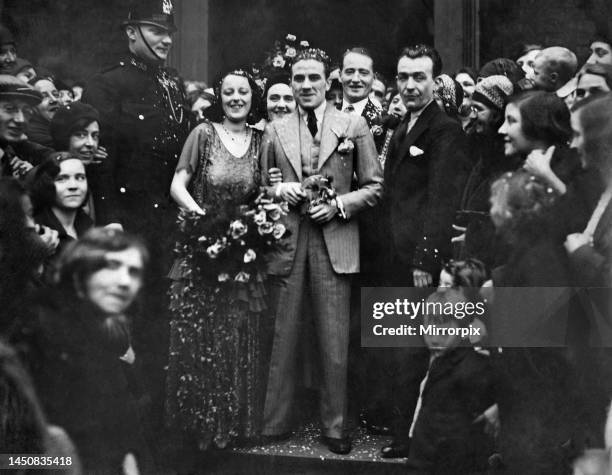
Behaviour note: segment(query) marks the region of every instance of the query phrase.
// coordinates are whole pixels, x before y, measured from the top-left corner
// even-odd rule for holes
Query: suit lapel
[[[319,153],[318,168],[320,170],[324,164],[336,149],[339,143],[338,134],[343,134],[348,136],[348,128],[350,121],[350,117],[347,115],[339,112],[332,106],[328,104],[326,108],[323,120],[322,127],[320,147]]]
[[[435,102],[431,102],[420,115],[412,129],[407,134],[397,150],[397,157],[395,163],[396,167],[401,160],[407,156],[410,148],[427,128],[431,118],[436,112],[438,107]],[[404,134],[407,128],[408,121],[405,128],[403,128]]]
[[[302,176],[302,170],[300,149],[299,136],[299,122],[300,118],[297,109],[285,120],[280,120],[275,123],[276,130],[282,147],[288,159],[301,182]]]

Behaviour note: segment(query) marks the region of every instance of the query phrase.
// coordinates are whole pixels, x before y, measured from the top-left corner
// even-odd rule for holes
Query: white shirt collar
[[[342,108],[341,110],[344,111],[346,107],[350,104],[353,106],[354,110],[352,114],[360,116],[362,115],[363,111],[367,104],[369,98],[365,96],[365,98],[357,102],[351,104],[345,99],[343,99]]]
[[[422,113],[433,101],[433,97],[424,107],[416,111],[410,112],[410,119],[408,124],[407,133],[411,130]]]
[[[321,124],[323,120],[324,113],[327,106],[327,101],[324,100],[316,109],[315,107],[315,114],[317,121],[318,124]],[[300,106],[299,105],[300,114],[303,119],[307,124],[307,111],[306,111]]]
[[[420,109],[416,111],[411,112],[410,118],[411,122],[416,121],[416,120],[429,105],[433,102],[433,97],[425,106]]]

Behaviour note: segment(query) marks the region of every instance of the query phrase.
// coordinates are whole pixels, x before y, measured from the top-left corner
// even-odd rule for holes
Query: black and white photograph
[[[612,1],[597,0],[0,0],[0,474],[124,475],[612,475]]]

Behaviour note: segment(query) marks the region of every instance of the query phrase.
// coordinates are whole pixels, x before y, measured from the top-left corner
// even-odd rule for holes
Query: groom
[[[320,405],[323,441],[332,452],[343,454],[351,451],[351,441],[345,434],[347,362],[349,322],[350,275],[359,272],[359,232],[355,215],[362,210],[377,205],[382,195],[382,174],[372,136],[363,118],[338,111],[324,100],[328,88],[329,58],[322,50],[306,49],[297,54],[292,67],[291,81],[293,92],[299,106],[294,113],[269,124],[264,135],[261,153],[261,170],[280,167],[284,181],[269,188],[269,193],[292,205],[284,223],[291,232],[288,248],[271,257],[269,269],[275,298],[275,330],[264,413],[263,435],[278,439],[289,435],[291,410],[296,386],[298,334],[300,320],[305,317],[303,308],[309,308],[315,325],[321,364]],[[333,185],[338,195],[335,200],[313,206],[303,205],[306,197],[301,184],[303,180],[316,174],[333,177]],[[351,192],[351,181],[354,174],[358,179],[358,189]],[[306,307],[303,300],[310,297],[310,305]]]

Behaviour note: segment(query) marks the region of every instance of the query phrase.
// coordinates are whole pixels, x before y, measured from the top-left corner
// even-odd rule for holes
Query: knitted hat
[[[42,95],[31,86],[28,84],[13,76],[2,74],[0,76],[0,100],[18,99],[27,102],[31,105],[38,105],[42,100]]]
[[[67,150],[71,135],[78,130],[85,127],[89,124],[95,121],[99,121],[99,114],[97,110],[91,106],[80,102],[73,102],[58,109],[53,118],[50,125],[50,133],[53,139],[55,145],[58,150]]]
[[[506,104],[508,97],[513,94],[514,87],[511,81],[506,76],[500,75],[494,75],[484,78],[477,84],[471,100],[480,102],[492,108],[503,110]]]

